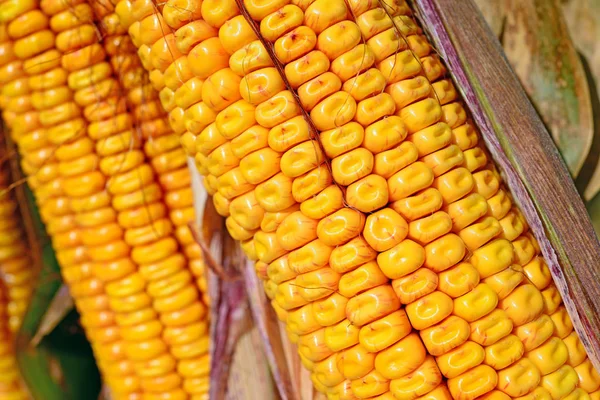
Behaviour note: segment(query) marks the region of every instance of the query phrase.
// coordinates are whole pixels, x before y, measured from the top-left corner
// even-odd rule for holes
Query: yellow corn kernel
[[[565,364],[575,367],[582,363],[587,357],[583,345],[576,332],[575,332],[570,333],[567,337],[563,338],[563,342],[567,348],[568,352],[568,357]]]
[[[385,117],[394,113],[396,107],[394,102],[390,95],[386,93],[381,93],[377,95],[363,100],[358,104],[355,119],[364,126],[368,126]]]
[[[363,229],[365,224],[365,216],[360,212],[347,208],[343,208],[319,221],[317,231],[317,235],[322,242],[329,246],[336,246],[344,244],[354,237],[358,236]]]
[[[284,65],[308,53],[315,47],[317,40],[315,33],[313,30],[306,26],[300,26],[287,33],[276,40],[274,47],[275,54],[277,57]]]
[[[324,160],[323,154],[318,143],[313,140],[309,140],[295,146],[282,155],[280,166],[283,173],[287,176],[293,178],[300,176],[319,166]]]
[[[346,307],[349,300],[340,294],[335,293],[327,298],[315,301],[314,304],[314,315],[320,325],[325,327],[330,326],[342,320],[346,317]]]
[[[517,397],[525,395],[535,388],[540,382],[541,377],[540,373],[532,362],[526,358],[522,358],[510,367],[498,372],[498,389],[512,397]]]
[[[344,320],[334,325],[325,328],[325,341],[329,349],[334,352],[339,352],[355,345],[359,343],[359,328],[355,327],[349,320]]]
[[[226,108],[216,116],[216,126],[224,137],[228,139],[232,139],[238,136],[245,131],[255,125],[255,107],[244,100],[239,100]]]
[[[470,324],[471,334],[470,338],[471,340],[484,346],[492,345],[508,335],[509,335],[513,328],[513,322],[509,319],[507,314],[503,310],[496,309],[487,315]]]
[[[333,159],[331,163],[331,167],[333,178],[339,185],[347,186],[370,174],[373,169],[373,154],[365,148],[358,148]]]
[[[345,350],[338,354],[337,365],[339,371],[343,374],[346,379],[352,380],[361,378],[373,370],[375,363],[375,354],[368,352],[360,344]]]
[[[454,314],[470,322],[472,322],[492,312],[498,303],[498,296],[492,289],[490,286],[484,283],[480,283],[470,292],[454,300]]]
[[[372,50],[365,44],[360,44],[345,52],[332,61],[330,71],[336,74],[340,78],[342,82],[345,82],[352,78],[357,76],[362,72],[368,70],[374,63],[374,55]],[[354,101],[353,97],[349,96]]]
[[[334,97],[330,100],[327,99],[340,91],[342,84],[338,76],[330,72],[326,72],[301,85],[297,91],[300,103],[305,110],[311,112],[319,105],[321,107],[315,110],[314,118],[319,122],[324,122],[323,119],[326,115],[325,112],[334,112],[337,114],[331,114],[336,116],[340,115],[340,119],[335,126],[346,122],[354,116],[355,109],[351,103],[347,106],[336,99],[339,97]]]
[[[421,190],[429,187],[434,181],[433,171],[425,164],[422,162],[418,161],[411,164],[390,177],[388,181],[390,201],[395,201],[403,199]]]
[[[332,184],[332,177],[328,167],[326,165],[322,165],[316,168],[302,176],[295,178],[292,185],[292,195],[296,201],[300,203],[321,192]]]
[[[488,205],[484,197],[475,193],[451,204],[446,208],[447,212],[452,218],[454,225],[453,230],[459,231],[467,227],[487,213]]]
[[[346,188],[346,201],[349,206],[358,210],[366,213],[374,211],[386,205],[389,199],[388,186],[386,180],[379,175],[371,174],[353,183]]]
[[[378,264],[385,275],[391,279],[397,279],[407,275],[415,271],[423,265],[426,256],[425,251],[422,246],[410,240],[404,240],[389,250],[379,254],[377,257]]]
[[[369,373],[363,377],[359,379],[353,380],[351,386],[353,394],[361,398],[365,398],[379,395],[388,391],[389,387],[389,381],[380,375],[377,371],[374,370]]]
[[[506,269],[491,276],[483,280],[483,282],[491,287],[498,296],[500,300],[505,298],[507,296],[523,281],[524,277],[522,270],[519,266],[515,264]]]
[[[321,142],[326,153],[329,157],[334,158],[358,147],[363,141],[365,130],[361,125],[355,122],[350,122],[337,128],[322,132],[320,135]]]
[[[374,321],[400,308],[399,300],[390,285],[382,285],[369,290],[358,295],[349,300],[346,306],[346,316],[353,324],[359,327]]]
[[[368,244],[375,250],[379,252],[387,251],[402,242],[407,237],[408,226],[406,222],[400,215],[390,208],[386,208],[372,214],[367,217],[364,230],[363,235]]]
[[[445,354],[436,358],[436,362],[442,374],[447,378],[454,378],[482,363],[485,357],[485,351],[481,346],[471,341],[467,341],[467,342]]]
[[[413,327],[418,330],[426,329],[440,322],[452,313],[452,299],[443,293],[438,291],[437,291],[427,295],[412,303],[406,306],[406,311]]]
[[[564,399],[573,400],[591,400],[595,394],[597,397],[600,393],[596,392],[591,393],[593,394],[589,394],[581,388],[577,388],[564,398]]]
[[[362,327],[359,334],[359,340],[362,346],[370,352],[375,353],[381,351],[409,334],[412,328],[404,310],[398,310],[382,318]]]
[[[335,185],[331,185],[320,193],[316,195],[312,198],[304,201],[300,206],[301,211],[306,215],[311,218],[320,220],[340,209],[344,206],[343,201],[344,201],[343,194],[340,188]]]
[[[541,293],[532,285],[528,284],[519,287],[506,297],[499,302],[499,307],[505,311],[517,327],[528,323],[534,320],[543,312],[544,302]]]
[[[327,57],[331,60],[335,59],[344,53],[351,50],[360,43],[362,38],[359,27],[353,21],[345,20],[333,25],[324,30],[318,35],[317,48],[327,55]]]
[[[473,175],[465,168],[461,167],[452,170],[436,178],[433,182],[433,186],[440,191],[445,202],[448,204],[452,203],[460,199],[469,193],[473,187],[474,183]]]
[[[300,211],[296,211],[288,216],[277,229],[277,239],[283,249],[290,251],[302,246],[317,238],[317,227],[318,222],[303,215]]]
[[[557,311],[550,316],[555,327],[554,334],[556,336],[563,338],[570,334],[573,330],[573,325],[567,312],[565,306],[560,306]]]
[[[396,379],[405,376],[418,368],[425,361],[427,353],[419,337],[416,333],[412,333],[402,339],[386,349],[377,353],[374,363],[376,369],[381,375],[387,379]]]
[[[221,175],[217,180],[218,191],[225,199],[231,200],[237,196],[241,195],[248,192],[253,189],[255,186],[247,182],[243,176],[239,168],[234,168],[229,171]],[[266,209],[263,204],[257,193],[257,199],[262,208]]]
[[[449,400],[452,398],[450,392],[449,392],[446,384],[442,383],[434,389],[428,393],[418,398],[420,400]],[[393,397],[392,397],[388,400],[393,400]],[[383,400],[387,400],[389,399],[380,399]]]
[[[408,237],[413,240],[422,244],[427,244],[449,232],[452,227],[452,221],[449,215],[442,211],[439,211],[431,215],[414,221],[409,224],[409,232]]]
[[[552,281],[552,277],[550,271],[542,257],[536,257],[531,261],[523,267],[523,271],[527,278],[529,282],[533,284],[537,288],[541,290],[545,289]]]
[[[268,53],[262,43],[258,40],[250,43],[232,55],[229,60],[229,67],[238,75],[243,77],[246,74],[265,67],[273,66],[273,63]]]
[[[504,239],[497,239],[485,245],[474,251],[471,257],[470,262],[479,272],[482,278],[486,278],[503,270],[510,266],[513,261],[514,253],[512,243]]]
[[[520,339],[514,335],[508,335],[492,345],[486,347],[485,352],[485,364],[489,365],[495,369],[498,370],[502,369],[512,364],[523,356],[524,351],[524,347]]]
[[[476,269],[469,263],[465,262],[461,262],[453,267],[440,273],[439,276],[439,282],[438,289],[453,298],[459,297],[469,292],[479,284],[479,275]]]
[[[311,110],[310,115],[316,128],[322,131],[330,130],[343,125],[351,121],[354,117],[356,113],[357,105],[355,100],[345,92],[339,91],[332,94],[320,102]]]
[[[443,200],[440,193],[435,189],[429,188],[415,195],[395,202],[391,204],[391,207],[406,219],[410,221],[432,214],[441,208]],[[411,143],[403,143],[407,145]]]
[[[480,365],[459,376],[448,380],[448,388],[454,399],[459,400],[472,400],[489,392],[495,388],[498,381],[498,377],[495,371],[490,367],[486,365]]]
[[[462,240],[456,234],[447,234],[426,245],[425,248],[425,259],[424,266],[436,272],[441,272],[453,266],[462,260],[466,252],[465,246]]]
[[[553,314],[558,308],[562,303],[562,299],[560,293],[554,284],[553,284],[541,292],[544,302],[544,314]]]
[[[272,128],[268,133],[268,145],[274,150],[280,152],[284,152],[288,150],[292,147],[298,144],[306,141],[310,139],[309,127],[303,116],[296,116]]]
[[[578,376],[579,381],[578,386],[582,389],[589,393],[596,391],[600,386],[600,374],[597,372],[589,359],[586,360],[586,361],[574,368]],[[552,338],[556,341],[558,338]],[[558,341],[562,344],[562,341]]]
[[[528,236],[523,235],[513,241],[513,245],[515,254],[515,263],[521,266],[524,266],[530,262],[535,256],[538,250],[537,250],[532,241]]]
[[[454,316],[450,316],[440,323],[429,328],[425,329],[420,332],[420,335],[429,353],[435,356],[442,355],[464,343],[468,339],[470,331],[469,324],[461,318]]]
[[[224,68],[211,75],[206,81],[201,84],[202,101],[211,108],[217,111],[221,111],[237,101],[241,99],[240,90],[240,86],[241,78],[228,68]],[[200,85],[193,80],[199,78],[192,78],[191,83],[185,82],[184,87],[192,86],[191,84]],[[200,91],[200,88],[195,89]]]
[[[303,298],[308,301],[314,301],[326,297],[336,290],[338,286],[340,275],[329,267],[325,267],[317,270],[298,275],[296,278],[296,285],[298,285],[298,291]]]
[[[297,274],[300,274],[316,270],[320,268],[325,267],[328,263],[331,253],[333,249],[317,239],[305,245],[300,248],[289,253],[288,257],[289,266],[290,270]]]
[[[347,243],[333,249],[329,258],[329,263],[332,269],[336,270],[339,273],[343,273],[351,271],[360,265],[374,260],[377,256],[377,252],[372,249],[362,237],[356,237]]]
[[[347,81],[343,84],[343,90],[351,95],[358,102],[382,92],[385,88],[385,78],[379,70],[375,68],[371,68],[358,76]],[[371,148],[367,147],[369,150],[373,151]],[[395,110],[390,113],[391,115]],[[391,144],[388,148],[392,147]]]
[[[281,77],[276,69],[272,67],[268,67],[250,73],[244,76],[239,85],[239,91],[243,99],[248,103],[256,106],[266,101],[276,94],[284,90],[285,86]]]
[[[257,106],[255,114],[256,120],[260,125],[267,128],[271,128],[292,118],[301,114],[301,110],[292,92],[286,90],[280,92],[261,104]]]
[[[437,288],[438,280],[437,274],[426,268],[419,268],[417,271],[398,279],[392,281],[392,286],[402,304],[410,304],[418,299],[431,293]]]
[[[273,261],[286,253],[286,250],[281,247],[277,239],[276,233],[268,233],[260,231],[257,231],[254,236],[256,252],[258,257],[261,262],[269,263]]]
[[[387,283],[388,279],[380,270],[375,261],[367,263],[356,269],[343,275],[340,279],[339,284],[339,292],[346,297],[350,298],[361,292],[383,284]]]
[[[276,41],[279,37],[302,24],[304,15],[302,9],[294,5],[289,4],[268,15],[261,20],[260,27],[261,36],[271,42]]]
[[[540,385],[548,391],[553,399],[559,399],[564,397],[576,388],[578,380],[577,372],[570,366],[564,365],[556,371],[543,377]]]
[[[259,228],[262,219],[264,215],[264,211],[258,204],[253,190],[244,195],[238,197],[230,203],[230,212],[232,217],[239,225],[248,230],[254,230]]]
[[[249,154],[242,159],[239,164],[241,172],[248,183],[253,184],[259,184],[263,182],[278,173],[279,171],[278,165],[281,158],[281,154],[267,147]]]
[[[333,355],[322,361],[315,363],[314,367],[313,372],[317,380],[323,385],[327,387],[333,387],[343,382],[345,378],[344,377],[337,367],[337,354],[333,354]]]
[[[299,337],[298,346],[298,350],[307,360],[314,362],[322,361],[331,355],[332,351],[327,347],[325,339],[325,329],[321,329],[316,331]]]
[[[529,323],[517,327],[514,332],[521,340],[525,346],[525,350],[528,351],[535,349],[552,336],[555,328],[552,319],[546,315],[541,315],[539,318]]]
[[[258,202],[263,209],[268,212],[278,212],[290,207],[295,204],[295,201],[291,195],[292,187],[292,180],[282,173],[279,173],[266,181],[256,186],[256,197]]]
[[[530,351],[526,354],[526,357],[535,364],[543,376],[553,372],[563,365],[568,360],[568,349],[561,339],[553,337],[537,348]]]
[[[426,359],[416,370],[405,376],[391,381],[390,386],[390,390],[397,399],[414,399],[431,391],[442,382],[442,376],[433,357],[427,357]]]
[[[389,180],[395,174],[400,172],[418,159],[418,153],[416,147],[411,142],[403,142],[398,147],[379,153],[375,155],[373,172]]]

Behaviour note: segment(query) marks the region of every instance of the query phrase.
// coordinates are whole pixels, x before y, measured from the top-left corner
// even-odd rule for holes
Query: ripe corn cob
[[[114,69],[118,71],[118,81],[123,87],[133,113],[136,127],[141,132],[145,140],[142,144],[146,157],[150,158],[153,167],[166,194],[165,202],[172,207],[169,217],[171,221],[164,217],[163,224],[169,224],[169,235],[172,229],[170,223],[176,226],[175,234],[184,248],[182,254],[176,254],[184,264],[171,271],[166,270],[160,271],[163,275],[146,274],[152,290],[160,297],[176,297],[176,291],[197,293],[191,280],[192,276],[188,270],[183,268],[186,262],[196,275],[200,287],[206,288],[200,247],[193,240],[187,224],[193,221],[194,215],[190,186],[190,177],[185,154],[178,146],[178,138],[172,134],[159,101],[146,81],[147,75],[139,63],[139,58],[134,50],[126,33],[119,25],[111,5],[95,3],[95,9],[102,12],[99,16],[106,34],[105,47]],[[202,316],[191,316],[191,320],[185,323],[188,334],[183,333],[172,339],[167,338],[170,342],[172,355],[178,360],[178,370],[184,391],[193,398],[203,398],[207,396],[208,388],[208,369],[209,365],[207,321],[200,319],[205,314],[205,305],[202,305]],[[179,322],[166,319],[165,323],[169,327]],[[164,143],[170,143],[171,151],[166,153],[169,149]]]
[[[4,2],[0,8],[0,16],[3,23],[7,23],[7,33],[11,40],[10,47],[17,60],[5,65],[3,69],[16,72],[4,76],[3,96],[12,99],[6,104],[8,115],[12,115],[12,134],[20,150],[24,172],[29,175],[29,181],[39,205],[41,215],[53,243],[65,282],[69,285],[96,356],[103,373],[105,365],[123,361],[125,356],[118,329],[114,323],[114,314],[108,307],[108,300],[102,283],[96,275],[82,241],[83,233],[79,226],[70,199],[75,188],[68,183],[86,165],[76,158],[86,152],[86,145],[79,140],[78,131],[85,128],[80,117],[81,111],[72,101],[72,93],[66,85],[67,77],[66,71],[60,65],[61,55],[55,46],[55,36],[49,28],[51,24],[49,15],[42,11],[38,2]],[[63,4],[46,2],[46,6],[58,13],[64,11]],[[128,376],[117,376],[113,381],[128,382]],[[28,105],[17,108],[15,104]]]
[[[28,400],[30,397],[22,381],[14,350],[14,343],[9,320],[7,313],[8,305],[10,300],[6,298],[10,296],[7,292],[7,288],[2,285],[0,288],[0,309],[2,313],[0,319],[0,399],[13,400]]]
[[[22,320],[33,292],[36,273],[32,266],[32,262],[30,258],[16,200],[12,194],[10,185],[11,181],[10,171],[7,166],[8,156],[5,152],[1,152],[2,156],[0,175],[0,269],[7,303],[6,308],[8,327],[11,333],[17,332],[21,326]]]
[[[114,43],[114,49],[119,48],[119,57],[115,59],[118,64],[127,66],[127,68],[114,67],[119,70],[122,77],[123,84],[131,86],[129,90],[128,100],[133,108],[140,110],[137,115],[148,120],[146,124],[152,130],[142,129],[143,133],[147,135],[144,142],[144,152],[151,161],[151,165],[159,176],[159,180],[165,192],[165,201],[171,213],[171,219],[176,229],[175,234],[189,261],[190,268],[196,279],[205,303],[209,303],[204,266],[200,247],[193,239],[188,224],[194,221],[194,212],[190,176],[185,153],[179,145],[179,139],[170,128],[168,115],[161,106],[161,100],[164,96],[164,92],[160,94],[153,88],[147,73],[140,63],[140,60],[130,39],[127,35],[119,35],[111,39]],[[112,14],[110,18],[105,16],[107,23],[120,24],[117,14]],[[173,89],[178,82],[178,77],[173,76],[171,85]],[[137,77],[133,82],[129,83],[133,76]],[[129,50],[126,55],[122,48]],[[141,102],[152,102],[145,105]]]
[[[519,330],[528,318],[517,319],[513,309],[528,298],[555,300],[552,307],[558,337],[569,331],[564,308],[557,308],[555,287],[542,296],[534,285],[526,284],[515,260],[549,276],[540,259],[526,260],[540,253],[517,209],[511,209],[510,200],[484,150],[477,145],[477,138],[449,80],[442,79],[444,70],[401,1],[383,8],[372,2],[349,2],[355,22],[347,20],[348,8],[344,2],[299,2],[266,18],[262,2],[244,2],[252,18],[260,22],[264,38],[273,42],[291,87],[295,86],[303,108],[310,112],[314,126],[321,131],[320,143],[300,142],[310,138],[310,129],[293,129],[291,138],[282,135],[286,153],[281,158],[281,172],[288,182],[271,178],[272,185],[259,196],[259,186],[253,195],[260,206],[273,199],[279,202],[277,212],[287,217],[270,236],[243,226],[231,216],[227,223],[234,237],[247,241],[254,236],[258,272],[269,279],[265,285],[282,317],[288,317],[288,326],[302,333],[299,348],[307,366],[315,369],[315,385],[333,398],[372,396],[389,386],[397,398],[414,398],[432,389],[441,380],[440,371],[447,377],[453,397],[473,398],[491,391],[500,380],[498,396],[548,392],[561,397],[573,389],[573,379],[559,389],[555,384],[559,376],[574,377],[570,366],[543,368],[542,388],[529,387],[516,380],[516,370],[534,374],[537,366],[549,361],[543,351],[497,364],[493,353],[503,349],[514,356]],[[498,319],[516,326],[515,334],[498,346],[484,349],[491,354],[485,362],[503,370],[498,374],[477,357],[464,362],[460,354],[479,354],[476,336],[466,342],[464,327],[483,329]],[[261,68],[270,66],[270,59],[244,56],[241,91],[263,102],[283,88],[276,75],[263,70],[253,75],[252,60]],[[230,129],[197,138],[197,146],[219,146],[226,147],[206,165],[234,170],[239,163],[232,154],[234,130]],[[498,249],[510,262],[491,274],[462,260],[468,250],[476,253],[481,246],[482,260]],[[357,328],[369,323],[369,328],[402,326],[389,341],[400,341],[382,352],[387,343],[369,343]],[[235,16],[235,6],[204,2],[201,15],[220,28],[223,21]],[[236,219],[262,223],[270,210],[244,200],[249,206]],[[440,349],[434,349],[442,327],[464,335]],[[294,205],[294,179],[297,187],[311,193],[302,199],[301,213],[281,213]],[[487,300],[494,305],[474,316],[468,314],[470,302]],[[411,345],[419,355],[401,368],[402,351]],[[599,381],[587,361],[579,377],[580,381]],[[274,171],[246,171],[242,178],[274,175]],[[232,14],[212,20],[211,7]],[[252,197],[253,181],[236,187]],[[428,396],[449,397],[443,385]],[[312,50],[316,44],[319,50],[296,64],[292,62]],[[261,153],[256,158],[277,161],[277,155]],[[581,355],[581,346],[575,342],[566,348]],[[331,173],[320,165],[325,157],[331,160]],[[366,217],[355,212],[373,212],[390,202],[390,206]],[[243,124],[247,114],[225,120]],[[501,286],[507,282],[519,287],[512,293]],[[205,68],[219,69],[224,56]],[[289,2],[271,2],[272,12]],[[411,332],[406,316],[426,344]],[[415,378],[427,378],[421,387],[414,386]],[[247,29],[234,30],[245,41]],[[323,324],[323,310],[333,316]],[[259,42],[255,44],[253,55],[261,54]],[[207,54],[208,43],[195,54]],[[277,26],[286,36],[278,41]],[[268,140],[277,135],[270,125]],[[590,391],[598,389],[596,384],[584,385]],[[487,316],[495,307],[500,297],[500,309]],[[575,397],[584,395],[583,389],[572,392]],[[328,181],[336,183],[318,193]],[[397,311],[399,303],[406,304],[405,311]],[[225,206],[223,214],[231,214],[232,208]],[[221,49],[231,43],[225,36]],[[438,357],[437,364],[424,350]],[[354,345],[336,356],[330,354]],[[482,378],[473,389],[468,384]],[[353,97],[336,92],[341,88]],[[397,262],[407,269],[398,272]],[[336,289],[340,292],[320,300]],[[257,82],[253,93],[250,80]]]

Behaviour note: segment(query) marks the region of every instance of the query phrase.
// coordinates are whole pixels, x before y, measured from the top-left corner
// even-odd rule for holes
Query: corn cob
[[[22,320],[33,292],[36,273],[32,266],[32,261],[27,250],[27,243],[19,214],[17,201],[11,192],[11,180],[10,171],[7,167],[8,155],[3,151],[1,164],[3,168],[0,172],[0,213],[2,220],[0,227],[0,269],[7,303],[6,307],[8,327],[11,333],[17,332],[21,326]]]
[[[348,20],[348,6],[343,2],[270,2],[270,19],[263,3],[247,1],[245,5],[252,18],[260,22],[262,37],[272,42],[289,82],[320,132],[320,143],[308,143],[310,129],[293,128],[291,138],[285,138],[281,159],[281,175],[276,175],[261,202],[261,178],[274,176],[269,161],[262,171],[244,171],[247,181],[235,188],[254,197],[262,209],[244,197],[246,215],[227,218],[232,236],[247,242],[254,237],[255,252],[248,243],[249,257],[259,257],[257,272],[268,279],[266,287],[282,317],[287,317],[292,336],[301,332],[300,351],[308,367],[315,368],[315,385],[335,398],[372,396],[388,386],[397,398],[413,398],[427,393],[445,375],[454,398],[474,398],[483,394],[519,396],[530,393],[570,394],[573,380],[557,389],[557,377],[574,378],[570,365],[537,371],[543,385],[537,389],[516,381],[517,371],[532,372],[547,361],[547,352],[520,354],[508,364],[496,363],[494,352],[518,353],[519,328],[542,318],[541,312],[519,319],[511,308],[528,298],[555,302],[546,310],[557,327],[557,344],[569,330],[564,307],[557,310],[556,289],[552,287],[543,295],[524,279],[533,280],[526,267],[549,277],[535,243],[517,209],[512,209],[510,200],[476,135],[449,80],[443,80],[444,67],[434,56],[402,1],[382,8],[373,2],[348,2],[355,21]],[[272,65],[257,42],[243,57],[241,95],[247,103],[258,106],[283,88],[273,72],[259,69]],[[241,164],[232,153],[234,129],[214,130],[196,140],[197,147],[222,148],[212,159],[199,152],[201,172],[234,169]],[[491,330],[497,321],[514,325],[516,334],[501,339],[499,347],[486,344],[484,360],[477,337],[464,337],[465,327]],[[234,4],[203,2],[201,15],[219,29],[227,19],[236,28],[242,24]],[[404,338],[390,337],[395,343],[370,343],[356,326],[389,327],[394,323],[404,327]],[[509,263],[492,273],[462,260],[468,251],[478,254],[486,261],[489,254],[508,255]],[[194,53],[205,56],[210,49],[214,66],[198,67],[219,70],[223,54],[213,40]],[[241,225],[267,221],[271,211],[277,230],[272,236]],[[434,346],[442,328],[463,334],[440,350]],[[398,359],[411,344],[421,354],[402,368]],[[313,185],[307,199],[299,196],[301,213],[295,212],[294,180],[298,189]],[[259,159],[277,162],[277,147],[269,141],[270,150],[257,155]],[[578,380],[599,381],[588,361]],[[488,308],[471,315],[470,302],[487,300]],[[209,191],[230,187],[209,176],[206,181]],[[233,125],[246,123],[250,112],[226,120]],[[247,29],[232,29],[243,41],[249,37]],[[423,386],[407,388],[412,380],[426,377]],[[443,385],[429,396],[449,397]],[[570,351],[581,354],[581,344],[568,342]],[[407,317],[423,339],[411,335]],[[320,164],[325,158],[331,160],[331,173]],[[228,48],[232,41],[220,36],[222,49]],[[280,208],[265,209],[266,201],[277,202]],[[324,325],[321,310],[334,315]],[[368,216],[355,213],[376,211],[391,202],[390,206]],[[222,214],[231,215],[232,208],[226,203]],[[462,354],[480,354],[465,362]],[[584,388],[572,393],[583,397]],[[351,347],[333,358],[332,353]],[[253,60],[260,73],[253,74]],[[336,183],[319,193],[328,182]],[[248,81],[256,81],[254,93]],[[401,302],[407,311],[397,311]],[[479,383],[469,392],[469,383]],[[397,272],[397,262],[405,269]],[[597,391],[593,383],[586,389]],[[309,53],[316,45],[319,52]]]
[[[55,34],[49,29],[52,24],[48,14],[42,11],[38,2],[4,2],[1,15],[3,22],[8,22],[7,31],[13,42],[11,46],[15,55],[20,58],[12,69],[19,73],[7,77],[8,84],[3,87],[3,94],[12,100],[7,105],[7,111],[13,115],[12,132],[22,156],[23,171],[27,174],[56,253],[64,280],[68,283],[95,354],[102,371],[107,376],[104,366],[126,362],[119,331],[114,322],[115,314],[108,308],[108,300],[102,281],[98,279],[90,259],[88,250],[83,245],[83,233],[71,204],[72,193],[93,187],[96,182],[84,180],[84,187],[76,187],[78,176],[89,167],[89,157],[84,157],[89,150],[86,142],[81,140],[81,130],[86,128],[80,116],[82,111],[72,102],[73,94],[66,85],[67,77],[66,70],[60,67],[61,53],[56,49]],[[109,380],[122,386],[132,381],[129,376],[121,374]],[[63,4],[46,2],[45,6],[58,14],[67,7]],[[15,108],[12,104],[27,104],[27,107]],[[9,63],[4,69],[11,68]]]
[[[159,180],[165,192],[165,201],[171,213],[171,220],[175,226],[176,230],[175,234],[189,261],[190,268],[196,279],[205,303],[209,303],[203,262],[199,245],[193,239],[188,224],[194,221],[193,199],[190,184],[190,176],[185,153],[178,144],[179,139],[170,128],[168,115],[161,106],[161,99],[165,98],[168,89],[160,93],[153,88],[146,71],[141,65],[130,39],[126,34],[112,38],[115,48],[133,49],[127,55],[121,50],[115,62],[133,69],[135,73],[121,67],[117,68],[122,74],[121,80],[126,83],[133,75],[138,77],[134,83],[138,86],[130,88],[128,98],[131,106],[140,110],[137,115],[150,120],[154,119],[152,130],[147,132],[143,131],[147,136],[144,145],[144,152],[151,161],[152,166],[159,176]],[[115,13],[110,17],[105,17],[108,23],[119,24],[119,18]],[[180,78],[174,75],[171,87],[174,88]],[[142,107],[142,102],[152,102]],[[170,95],[171,103],[174,96]]]
[[[6,287],[2,286],[0,289],[0,309],[2,313],[0,320],[0,398],[8,400],[26,400],[30,398],[21,379],[20,372],[14,351],[14,344],[8,315],[7,315],[9,300],[9,294]]]
[[[134,361],[133,369],[139,378],[139,385],[147,399],[161,398],[167,394],[173,398],[188,398],[182,387],[182,376],[193,382],[201,380],[205,385],[196,384],[195,391],[206,390],[207,352],[205,307],[199,299],[195,286],[191,282],[184,255],[180,253],[172,234],[172,223],[167,219],[160,186],[154,179],[154,172],[145,161],[138,129],[147,135],[153,135],[161,123],[152,121],[152,104],[141,106],[129,114],[125,99],[117,97],[121,89],[117,75],[113,76],[111,63],[119,64],[118,54],[110,53],[116,49],[110,39],[104,43],[104,49],[99,43],[87,44],[89,61],[70,74],[70,84],[79,96],[80,105],[89,111],[85,116],[90,124],[87,136],[96,142],[96,150],[100,157],[100,170],[106,175],[108,192],[112,195],[112,207],[119,213],[109,220],[101,219],[94,223],[96,232],[106,229],[112,234],[107,237],[113,240],[115,232],[123,237],[127,251],[116,256],[128,255],[130,246],[132,255],[125,265],[116,259],[115,268],[105,273],[111,304],[117,313],[116,320],[124,331],[126,355]],[[72,18],[78,25],[67,27],[71,30],[84,30],[86,25],[91,26],[92,19]],[[110,21],[109,3],[95,9],[106,13],[104,22]],[[103,56],[89,57],[94,50]],[[105,28],[112,29],[117,27],[104,24]],[[117,30],[109,33],[122,34]],[[106,61],[105,52],[110,56]]]

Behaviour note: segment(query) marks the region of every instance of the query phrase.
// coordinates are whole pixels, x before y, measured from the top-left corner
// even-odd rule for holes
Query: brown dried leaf
[[[575,47],[570,38],[567,26],[557,0],[507,0],[507,17],[503,37],[504,50],[527,93],[550,131],[572,175],[577,176],[583,165],[591,146],[594,132],[593,127],[593,115],[587,78]]]

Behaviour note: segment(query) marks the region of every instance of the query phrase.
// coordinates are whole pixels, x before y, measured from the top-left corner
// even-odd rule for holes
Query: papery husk
[[[530,102],[504,55],[498,42],[471,0],[457,2],[452,0],[414,0],[418,15],[428,36],[432,39],[437,51],[444,60],[478,127],[488,148],[501,171],[511,192],[524,214],[541,248],[566,308],[595,368],[600,370],[600,260],[600,246],[587,213],[567,169],[540,118]]]

